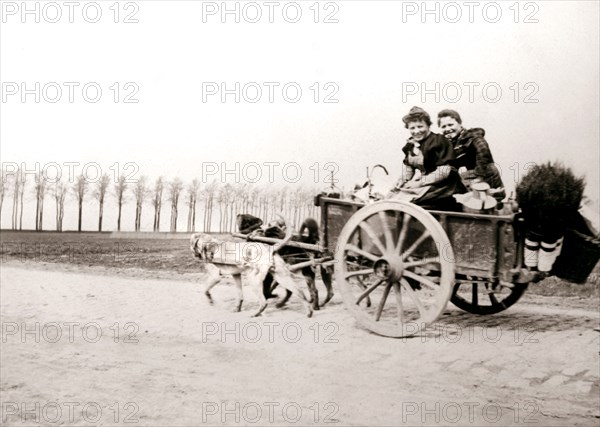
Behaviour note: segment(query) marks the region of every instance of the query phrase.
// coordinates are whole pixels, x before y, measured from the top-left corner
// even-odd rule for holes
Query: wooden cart
[[[337,289],[341,292],[345,304],[361,325],[378,334],[393,337],[400,337],[415,334],[438,319],[450,300],[460,308],[469,312],[483,315],[497,313],[511,306],[521,297],[530,282],[540,280],[543,276],[523,268],[524,236],[522,230],[522,220],[516,215],[501,216],[425,210],[413,204],[399,201],[382,201],[366,204],[324,197],[318,199],[321,207],[321,238],[323,254],[332,254]]]

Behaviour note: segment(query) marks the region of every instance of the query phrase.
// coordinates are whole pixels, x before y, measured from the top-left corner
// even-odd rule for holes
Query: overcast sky
[[[294,185],[326,186],[324,180],[329,169],[346,189],[365,178],[365,167],[380,163],[387,167],[391,176],[385,181],[378,170],[375,180],[386,186],[398,178],[403,157],[401,149],[408,135],[400,119],[414,105],[422,106],[433,116],[444,107],[459,110],[467,127],[483,127],[509,192],[530,164],[561,160],[587,179],[589,196],[597,206],[600,180],[599,3],[595,1],[477,2],[471,6],[463,2],[426,2],[431,13],[423,15],[422,2],[365,1],[309,2],[226,2],[231,14],[222,15],[222,2],[155,1],[79,3],[71,8],[62,2],[26,2],[32,13],[23,15],[21,2],[3,2],[0,35],[0,78],[2,85],[0,152],[3,164],[24,162],[31,169],[54,162],[98,163],[109,174],[111,165],[134,163],[135,176],[211,180],[222,180],[221,169],[239,170],[239,180],[267,184],[270,171],[278,184],[299,180]],[[23,226],[33,227],[35,206],[30,193]],[[96,223],[96,207],[86,204],[85,226],[92,230]],[[11,198],[7,195],[2,214],[1,227],[10,227]],[[65,220],[66,229],[75,227],[76,210],[72,201]],[[53,228],[54,202],[47,201],[47,224]],[[142,228],[152,228],[152,214],[148,205]],[[109,211],[106,228],[114,228],[114,217]],[[222,88],[230,90],[222,102]],[[32,90],[23,99],[23,89]]]

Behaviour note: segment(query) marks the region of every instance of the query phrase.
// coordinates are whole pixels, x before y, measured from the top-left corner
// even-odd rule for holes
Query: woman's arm
[[[411,181],[409,184],[413,188],[423,186],[432,185],[445,179],[450,175],[452,168],[449,164],[453,158],[453,148],[451,142],[447,140],[441,135],[434,134],[428,142],[422,146],[425,174],[416,182]]]
[[[487,166],[492,163],[494,163],[490,148],[486,140],[482,137],[478,137],[473,141],[473,145],[476,151],[476,163],[474,171],[476,177],[483,179],[485,178],[487,171]]]
[[[410,180],[414,177],[415,173],[415,168],[412,166],[407,164],[403,164],[403,168],[401,180],[401,184],[403,184]]]
[[[409,181],[406,185],[407,188],[416,188],[431,185],[441,181],[445,179],[449,176],[452,169],[451,165],[444,165],[437,167],[434,171],[424,175],[418,180]]]

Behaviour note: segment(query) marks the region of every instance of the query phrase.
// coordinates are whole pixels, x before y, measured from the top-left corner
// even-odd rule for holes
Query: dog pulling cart
[[[529,283],[541,280],[544,275],[526,269],[523,262],[524,244],[523,222],[518,214],[494,215],[439,211],[428,211],[411,203],[389,200],[366,204],[319,196],[316,201],[321,208],[321,245],[311,245],[294,242],[287,243],[316,253],[315,259],[291,266],[294,271],[309,264],[332,265],[335,270],[335,281],[346,307],[363,327],[383,336],[401,337],[415,334],[436,321],[450,300],[460,308],[471,313],[484,315],[498,313],[513,305],[524,293]],[[277,239],[255,238],[270,243],[277,243]]]

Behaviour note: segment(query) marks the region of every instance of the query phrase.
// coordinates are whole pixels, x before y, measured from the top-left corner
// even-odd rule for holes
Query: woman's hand
[[[403,185],[403,188],[411,189],[412,188],[418,188],[422,187],[422,184],[420,179],[415,179],[417,180],[411,180],[407,182]]]

